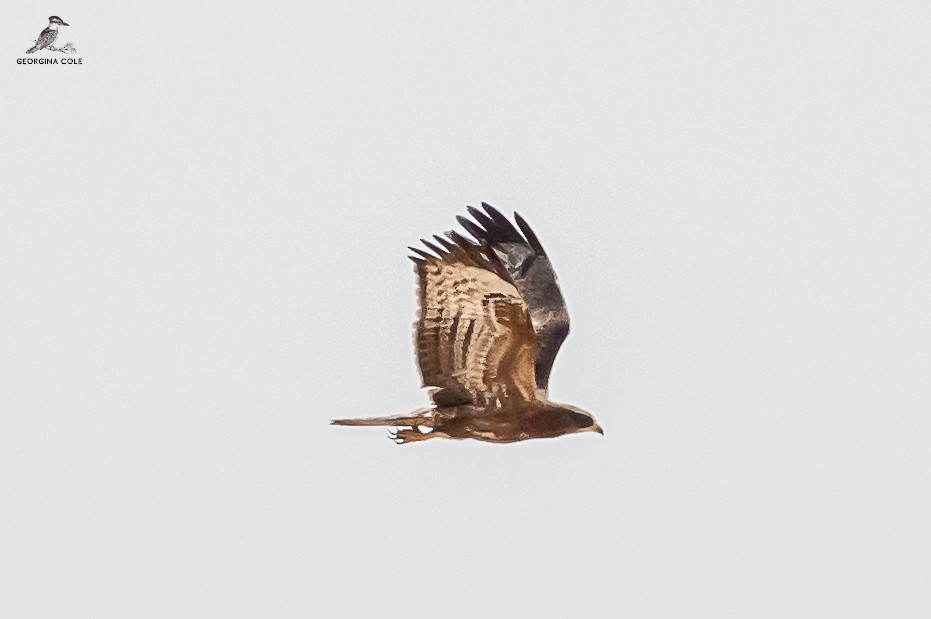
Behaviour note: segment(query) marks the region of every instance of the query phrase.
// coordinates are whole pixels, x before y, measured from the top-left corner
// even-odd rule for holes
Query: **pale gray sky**
[[[926,616],[931,612],[928,444],[931,439],[931,118],[931,9],[927,3],[534,2],[254,3],[121,4],[93,1],[4,7],[0,38],[0,615],[15,617],[560,617],[787,617]],[[482,200],[526,216],[553,258],[574,326],[554,368],[550,395],[593,411],[607,432],[505,446],[445,441],[395,447],[380,429],[331,428],[327,418],[401,413],[425,405],[413,360],[414,280],[405,245],[454,225],[454,216]],[[81,66],[17,66],[51,13],[67,20]]]

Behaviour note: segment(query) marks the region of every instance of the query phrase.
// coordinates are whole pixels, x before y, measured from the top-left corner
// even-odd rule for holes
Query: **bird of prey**
[[[472,219],[456,217],[473,241],[454,231],[435,237],[436,243],[421,239],[425,249],[411,248],[418,278],[419,313],[415,328],[415,344],[423,386],[431,388],[432,406],[401,416],[333,420],[331,424],[349,426],[392,426],[389,436],[398,444],[437,438],[472,439],[503,443],[583,432],[604,432],[589,413],[573,406],[551,402],[546,395],[552,363],[569,330],[568,312],[552,265],[538,238],[520,215],[514,215],[519,231],[505,216],[488,204],[482,203],[483,210],[468,206]]]
[[[40,34],[36,41],[35,45],[26,51],[27,55],[42,49],[49,47],[58,37],[58,26],[70,26],[58,16],[51,16],[49,19],[49,25]]]

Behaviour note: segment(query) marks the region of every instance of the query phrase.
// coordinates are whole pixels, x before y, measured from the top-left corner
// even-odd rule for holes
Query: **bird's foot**
[[[426,440],[446,435],[442,433],[434,432],[422,432],[415,427],[414,429],[393,429],[388,431],[388,437],[397,444],[402,444]]]

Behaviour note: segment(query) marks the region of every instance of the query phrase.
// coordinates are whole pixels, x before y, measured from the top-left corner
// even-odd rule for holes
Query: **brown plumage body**
[[[552,267],[535,234],[517,213],[515,219],[523,235],[493,207],[483,203],[484,212],[468,207],[474,221],[459,217],[460,224],[477,240],[473,242],[455,232],[446,232],[447,238],[435,236],[437,244],[422,241],[431,252],[413,248],[419,287],[419,318],[415,326],[415,342],[423,386],[430,387],[433,406],[402,416],[333,420],[334,425],[359,426],[392,426],[401,428],[390,435],[398,444],[436,438],[474,439],[502,443],[589,431],[603,433],[591,415],[575,407],[549,401],[546,387],[554,358],[569,329],[568,313]]]
[[[588,415],[552,402],[542,401],[521,402],[512,401],[500,407],[487,407],[468,404],[450,407],[437,407],[405,416],[333,420],[333,425],[358,426],[382,426],[409,427],[390,434],[399,444],[439,437],[461,439],[470,438],[488,442],[508,443],[535,438],[553,438],[567,434],[586,431],[603,432]],[[431,429],[426,432],[420,430],[423,425]]]

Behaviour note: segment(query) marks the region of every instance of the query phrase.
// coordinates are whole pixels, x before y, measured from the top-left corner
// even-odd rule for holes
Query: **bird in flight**
[[[460,216],[456,218],[474,240],[450,230],[445,237],[434,235],[435,243],[421,239],[425,249],[411,248],[418,278],[419,313],[415,328],[415,344],[423,386],[431,388],[431,406],[400,416],[332,420],[331,424],[347,426],[393,426],[389,436],[399,444],[438,438],[471,439],[503,443],[583,432],[604,433],[591,414],[573,406],[551,402],[547,396],[548,379],[556,355],[569,330],[568,311],[548,256],[526,221],[515,212],[518,229],[495,208],[482,202],[483,210],[467,207],[472,219]]]

